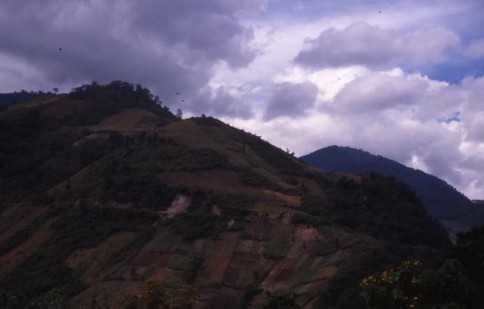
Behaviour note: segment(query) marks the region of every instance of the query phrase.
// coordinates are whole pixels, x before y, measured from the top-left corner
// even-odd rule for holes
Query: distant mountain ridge
[[[398,180],[408,185],[417,194],[431,216],[441,221],[448,230],[458,231],[464,229],[484,223],[483,210],[476,208],[474,203],[454,188],[441,179],[420,170],[415,170],[397,162],[381,156],[372,154],[363,150],[348,147],[330,146],[316,151],[301,157],[302,160],[314,166],[329,172],[356,173],[366,173],[373,172],[384,175],[392,175]]]

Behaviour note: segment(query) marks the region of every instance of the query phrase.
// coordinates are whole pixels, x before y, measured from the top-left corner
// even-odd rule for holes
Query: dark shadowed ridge
[[[387,176],[392,175],[398,180],[408,185],[417,194],[431,216],[441,221],[444,226],[451,232],[458,232],[483,223],[484,222],[483,211],[477,208],[474,203],[461,193],[444,181],[434,176],[415,169],[407,167],[397,162],[378,155],[374,155],[363,150],[347,147],[332,146],[315,151],[300,158],[313,166],[330,172],[355,173],[366,173],[373,172]]]

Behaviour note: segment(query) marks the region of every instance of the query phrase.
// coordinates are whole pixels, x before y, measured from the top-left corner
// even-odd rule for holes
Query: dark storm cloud
[[[181,1],[171,1],[145,0],[144,2],[131,4],[134,13],[133,18],[136,28],[146,30],[146,35],[152,39],[158,39],[170,46],[182,45],[192,58],[186,60],[200,59],[212,61],[222,59],[232,66],[244,66],[252,60],[254,54],[247,46],[253,35],[252,31],[239,24],[234,15],[241,7],[236,5],[233,1],[191,1],[187,0]]]
[[[323,31],[316,39],[306,39],[304,49],[295,57],[295,62],[310,67],[317,68],[336,67],[358,65],[363,65],[371,67],[385,67],[408,63],[412,64],[428,62],[437,62],[443,60],[443,52],[447,47],[457,45],[458,37],[452,32],[443,28],[434,28],[412,32],[382,29],[363,22],[357,22],[344,29],[329,28]]]
[[[308,109],[312,107],[317,97],[318,91],[318,87],[314,84],[310,82],[296,83],[285,82],[277,85],[273,95],[269,103],[265,112],[264,117],[267,120],[275,118],[279,116],[290,116],[292,117],[304,115]]]
[[[66,87],[93,80],[103,83],[113,80],[123,80],[148,86],[168,105],[181,106],[188,110],[199,110],[203,106],[208,106],[216,96],[202,96],[208,93],[206,89],[212,75],[214,65],[222,60],[232,67],[243,67],[253,60],[255,52],[247,47],[253,35],[252,30],[241,25],[235,15],[247,8],[236,1],[227,0],[207,1],[192,1],[188,0],[166,1],[145,0],[141,1],[57,1],[15,1],[7,0],[0,3],[0,58],[10,57],[27,64],[45,78],[42,85],[27,85],[22,88],[50,86]],[[235,109],[228,107],[215,109],[228,113]],[[175,92],[181,92],[185,99],[180,101]],[[226,104],[237,104],[233,99]],[[201,104],[198,107],[190,104]]]

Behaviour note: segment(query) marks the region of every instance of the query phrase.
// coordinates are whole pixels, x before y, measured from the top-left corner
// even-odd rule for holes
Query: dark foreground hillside
[[[44,98],[8,107],[0,116],[0,304],[6,308],[62,308],[246,308],[361,308],[364,304],[359,283],[363,278],[407,259],[418,260],[428,267],[438,264],[449,244],[445,232],[436,221],[428,217],[415,196],[407,187],[389,177],[367,174],[358,176],[321,172],[302,163],[297,159],[257,137],[210,117],[178,119],[145,88],[122,82],[115,82],[104,86],[93,83],[76,88],[69,94]]]
[[[416,194],[421,200],[430,215],[442,222],[445,227],[452,233],[466,230],[474,226],[478,226],[484,224],[484,208],[475,207],[477,206],[466,197],[444,181],[436,177],[415,169],[409,168],[395,161],[380,156],[376,156],[364,151],[346,147],[330,146],[301,157],[302,160],[325,171],[357,174],[374,172],[382,175],[393,176],[398,180],[408,185]]]

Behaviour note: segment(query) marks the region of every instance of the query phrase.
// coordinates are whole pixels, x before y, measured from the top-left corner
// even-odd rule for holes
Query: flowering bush
[[[362,290],[362,295],[368,307],[376,309],[383,308],[413,309],[414,308],[432,308],[449,309],[468,308],[468,305],[472,298],[471,293],[473,287],[463,269],[462,265],[456,260],[446,260],[439,269],[423,271],[421,261],[402,261],[398,266],[390,268],[378,274],[366,277],[359,283]]]
[[[422,273],[422,265],[420,261],[402,261],[398,266],[390,268],[378,274],[369,276],[365,278],[360,282],[360,286],[363,290],[362,295],[369,308],[417,308],[421,298],[420,288]]]

